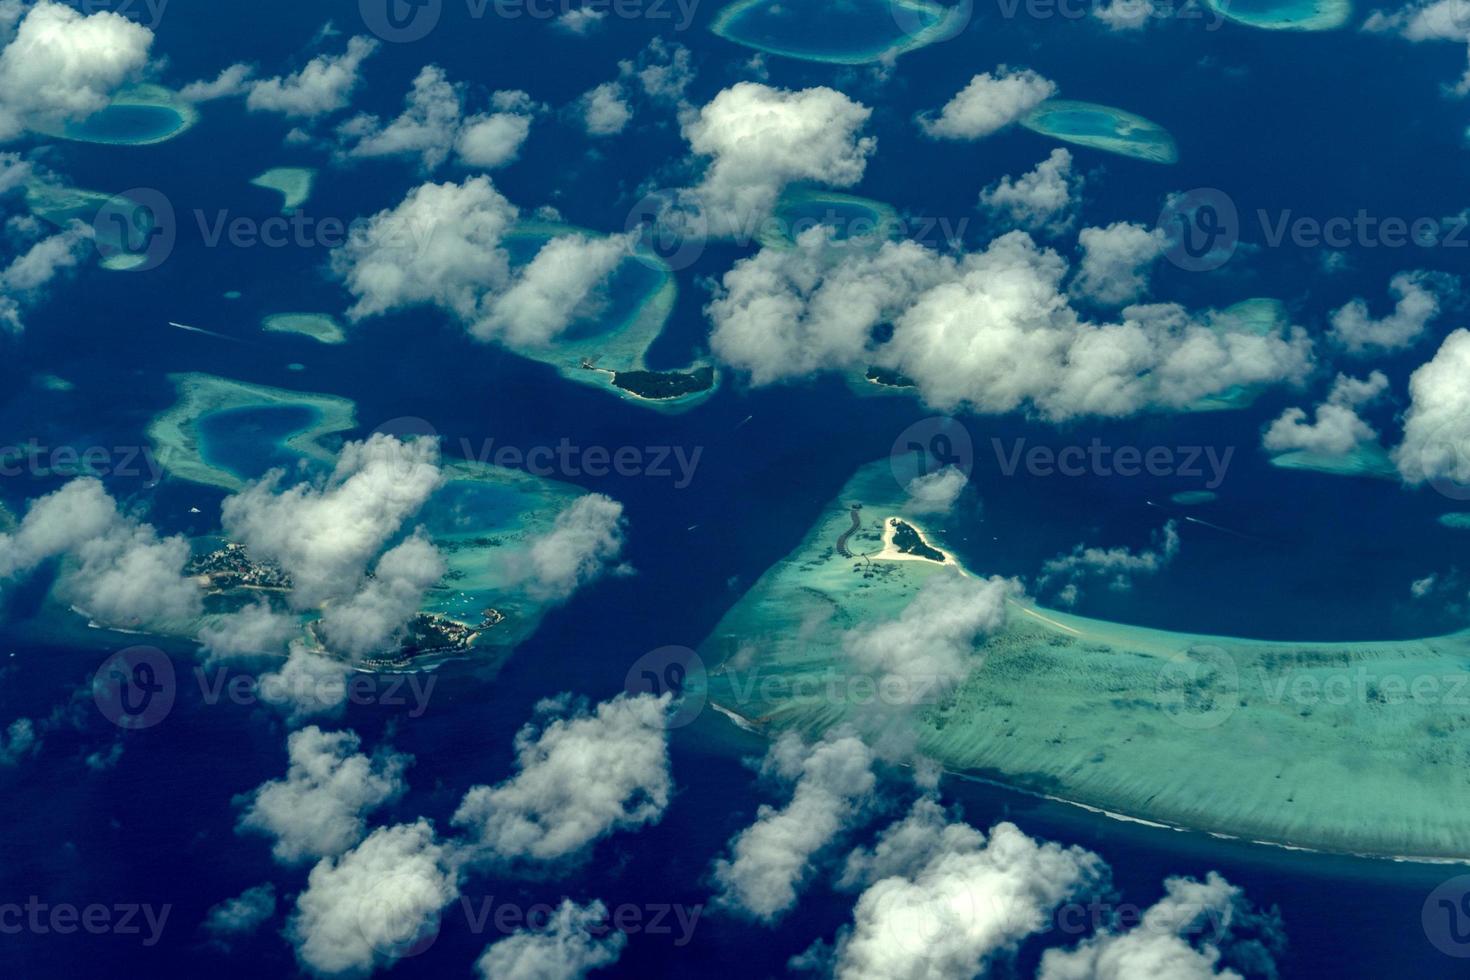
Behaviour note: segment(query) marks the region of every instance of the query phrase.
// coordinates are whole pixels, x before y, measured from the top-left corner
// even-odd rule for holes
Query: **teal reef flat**
[[[1167,130],[1155,123],[1127,111],[1093,103],[1058,99],[1043,102],[1021,120],[1021,125],[1033,131],[1062,141],[1156,163],[1171,164],[1178,161],[1178,146]]]
[[[280,193],[283,199],[282,212],[289,213],[296,210],[308,199],[312,191],[317,171],[311,168],[291,168],[283,167],[267,170],[250,181],[251,185]]]
[[[1387,857],[1467,859],[1470,853],[1461,815],[1470,807],[1470,780],[1462,776],[1470,751],[1470,715],[1448,706],[1447,689],[1470,663],[1470,633],[1397,642],[1274,642],[1162,631],[1069,615],[1014,598],[1006,626],[974,649],[975,668],[966,681],[908,710],[891,710],[843,649],[843,634],[854,626],[895,619],[929,577],[958,573],[935,562],[874,558],[885,517],[902,513],[905,498],[888,460],[865,466],[848,482],[797,549],[766,572],[724,617],[700,650],[710,669],[707,695],[739,723],[769,734],[790,730],[813,734],[847,723],[871,738],[913,745],[948,769],[1121,817],[1285,846]],[[948,556],[964,531],[958,518],[954,529],[926,524],[922,534]],[[1409,693],[1421,682],[1438,684],[1438,698]],[[863,526],[851,531],[853,503],[862,503]],[[842,557],[835,544],[840,537],[857,557]]]
[[[197,373],[168,375],[178,394],[177,402],[152,420],[146,431],[159,464],[169,477],[234,491],[272,466],[301,458],[328,467],[336,453],[323,439],[356,426],[355,405],[349,400],[335,396],[268,387]],[[215,425],[219,421],[241,421],[246,435],[230,442],[250,442],[261,427],[258,420],[245,417],[264,412],[290,413],[293,418],[274,439],[270,449],[261,448],[257,454],[263,465],[248,467],[237,461],[225,461],[216,442],[222,442],[228,427]]]
[[[951,8],[925,0],[842,0],[833,4],[790,3],[779,0],[737,0],[721,10],[710,27],[713,33],[730,41],[769,54],[822,63],[854,65],[883,61],[954,36],[968,24],[970,7],[964,3]]]
[[[33,215],[58,228],[65,228],[75,221],[92,227],[100,267],[112,271],[128,271],[149,262],[148,256],[126,247],[115,221],[97,221],[99,213],[106,206],[118,216],[129,212],[133,218],[132,227],[127,233],[137,241],[142,241],[154,222],[154,215],[151,209],[123,195],[112,195],[84,189],[61,186],[34,179],[25,185],[25,205]]]
[[[1312,471],[1332,475],[1361,477],[1394,480],[1398,480],[1398,470],[1383,448],[1376,443],[1361,445],[1344,455],[1335,455],[1299,450],[1276,455],[1269,460],[1272,465],[1280,468]]]
[[[347,334],[339,322],[331,315],[310,313],[282,313],[267,315],[262,322],[262,330],[269,332],[292,333],[308,337],[324,344],[335,345],[344,343],[347,339]]]

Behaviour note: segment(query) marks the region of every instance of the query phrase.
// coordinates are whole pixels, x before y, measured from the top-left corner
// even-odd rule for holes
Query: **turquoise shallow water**
[[[894,468],[885,460],[865,466],[843,489],[798,548],[766,573],[724,618],[702,649],[716,669],[709,680],[712,699],[766,730],[820,731],[838,723],[855,723],[877,738],[912,740],[946,767],[1134,818],[1264,842],[1331,851],[1392,856],[1470,858],[1470,843],[1460,817],[1470,803],[1470,634],[1391,642],[1345,643],[1274,642],[1161,631],[1075,616],[1014,600],[1006,627],[974,650],[974,670],[960,686],[899,712],[843,654],[843,635],[855,627],[896,618],[931,576],[955,574],[935,563],[842,558],[834,544],[850,526],[849,505],[862,502],[862,526],[846,543],[854,555],[875,552],[884,517],[902,513],[904,499]],[[923,525],[930,541],[952,555],[944,527]]]

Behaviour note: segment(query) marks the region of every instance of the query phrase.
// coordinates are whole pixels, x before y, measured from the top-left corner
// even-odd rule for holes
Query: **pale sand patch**
[[[864,556],[874,560],[890,560],[899,561],[906,560],[921,561],[953,568],[963,575],[969,574],[952,555],[930,542],[920,527],[911,520],[904,517],[889,516],[884,518],[883,527],[882,548],[877,552]],[[895,520],[901,520],[914,530],[923,544],[945,555],[944,560],[940,562],[915,554],[911,554],[900,551],[894,541],[897,529],[895,525]]]

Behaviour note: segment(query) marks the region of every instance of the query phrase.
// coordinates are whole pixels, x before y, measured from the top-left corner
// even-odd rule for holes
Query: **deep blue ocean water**
[[[463,443],[703,447],[696,479],[684,490],[655,477],[575,480],[626,503],[634,578],[607,580],[556,612],[492,681],[463,666],[443,668],[422,718],[383,706],[349,708],[343,724],[414,755],[409,794],[382,819],[448,818],[469,784],[501,780],[511,771],[510,740],[539,698],[564,689],[601,700],[622,689],[627,668],[648,649],[699,643],[745,587],[792,548],[859,462],[883,456],[903,427],[932,413],[904,398],[858,398],[837,381],[749,392],[732,385],[686,416],[664,416],[556,378],[553,370],[471,342],[438,314],[420,311],[362,323],[343,348],[257,331],[266,312],[345,309],[322,248],[205,248],[192,212],[268,217],[280,202],[246,181],[270,166],[320,163],[319,155],[281,146],[285,125],[228,101],[205,106],[202,122],[176,141],[136,149],[52,143],[43,157],[80,187],[162,189],[179,213],[180,245],[161,268],[133,276],[87,268],[36,311],[0,361],[0,441],[136,447],[150,418],[174,399],[167,372],[194,371],[353,398],[363,432],[404,415],[429,420],[452,456]],[[1181,146],[1180,163],[1167,168],[1075,149],[1090,180],[1084,222],[1151,221],[1167,191],[1222,187],[1246,213],[1444,215],[1464,208],[1466,108],[1437,94],[1462,69],[1462,49],[1412,46],[1347,31],[1317,37],[1165,21],[1139,36],[1114,36],[1091,23],[1006,17],[984,2],[961,37],[903,57],[882,84],[867,70],[766,59],[771,85],[834,85],[872,106],[879,149],[857,191],[915,216],[966,220],[966,245],[984,242],[975,193],[999,176],[1029,169],[1053,144],[1019,129],[976,143],[934,143],[919,138],[910,120],[997,63],[1029,66],[1060,83],[1062,96],[1117,105],[1166,125]],[[975,484],[982,502],[966,558],[984,571],[1024,575],[1077,542],[1142,546],[1168,517],[1192,513],[1238,534],[1185,524],[1179,560],[1126,595],[1090,589],[1078,612],[1164,628],[1319,640],[1424,635],[1465,625],[1455,610],[1409,603],[1409,581],[1462,563],[1464,539],[1433,522],[1453,502],[1386,483],[1272,470],[1258,450],[1260,426],[1302,396],[1273,391],[1249,411],[1052,427],[1012,418],[966,418],[976,449]],[[7,972],[15,976],[286,976],[294,970],[290,947],[270,930],[240,942],[228,958],[206,944],[197,927],[210,905],[268,879],[291,896],[306,874],[272,867],[265,839],[235,835],[233,797],[284,771],[284,727],[263,708],[206,704],[190,685],[163,727],[127,735],[117,767],[93,774],[83,760],[116,739],[83,690],[108,649],[47,646],[18,631],[0,642],[0,721],[65,709],[78,721],[48,731],[40,759],[1,774],[0,895],[173,905],[163,942],[151,949],[116,937],[6,936]],[[1429,945],[1420,926],[1420,904],[1451,869],[1300,854],[1129,825],[978,784],[949,781],[945,794],[977,827],[1012,818],[1028,832],[1096,849],[1129,901],[1152,902],[1165,876],[1219,870],[1261,906],[1279,906],[1288,939],[1282,976],[1464,976],[1464,967]],[[517,901],[707,902],[709,862],[764,800],[742,758],[764,748],[709,713],[672,740],[678,796],[659,826],[606,840],[574,875],[549,881],[471,879],[465,894]],[[555,107],[615,75],[617,63],[660,33],[695,50],[697,105],[740,77],[749,53],[704,31],[717,7],[700,5],[692,30],[610,18],[593,38],[570,38],[532,20],[473,19],[453,1],[430,43],[385,47],[369,64],[358,108],[393,115],[412,76],[429,59],[484,90],[520,87]],[[550,116],[537,122],[519,163],[495,174],[495,185],[527,210],[549,202],[573,225],[616,231],[649,174],[673,174],[686,150],[670,117],[593,152],[575,128]],[[1263,249],[1208,277],[1160,267],[1153,294],[1198,306],[1277,296],[1317,332],[1329,311],[1359,293],[1381,301],[1388,276],[1405,268],[1464,269],[1463,252],[1354,249],[1346,274],[1323,277],[1317,249]],[[355,4],[171,4],[156,33],[174,81],[213,76],[230,59],[284,67],[329,16],[347,35],[359,31]],[[707,913],[688,947],[637,935],[610,976],[783,975],[787,959],[848,921],[851,901],[819,882],[777,931]],[[1219,501],[1202,509],[1148,506],[1197,483],[1099,478],[1024,480],[1000,472],[991,439],[1057,445],[1096,438],[1112,444],[1234,447]],[[409,164],[377,162],[324,170],[306,212],[345,220],[393,205],[419,179]],[[719,275],[744,250],[714,245],[680,277],[680,301],[654,364],[685,364],[705,336],[702,278]],[[485,944],[452,908],[434,946],[394,968],[401,977],[463,975]],[[166,531],[212,531],[220,492],[167,481],[149,494],[152,520]],[[0,497],[14,509],[60,481],[6,479]],[[46,371],[75,383],[72,393],[41,392],[28,379]],[[7,598],[14,621],[34,602],[35,585]],[[1048,937],[1024,946],[1015,969],[1026,976]],[[142,493],[147,473],[109,482],[116,494]],[[169,329],[168,320],[203,326],[237,341]],[[1393,366],[1399,389],[1423,348]]]

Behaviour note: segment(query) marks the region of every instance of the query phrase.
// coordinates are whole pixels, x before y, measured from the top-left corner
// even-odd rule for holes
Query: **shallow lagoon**
[[[531,539],[552,529],[558,512],[584,492],[576,486],[489,464],[456,460],[444,462],[445,481],[409,524],[424,527],[443,554],[449,572],[426,596],[421,609],[473,625],[479,622],[484,609],[494,607],[506,620],[486,630],[474,648],[505,653],[532,634],[553,602],[526,589],[524,571]],[[205,375],[173,375],[180,401],[157,417],[148,430],[160,463],[169,477],[233,490],[279,466],[293,472],[303,465],[325,471],[337,455],[324,439],[356,425],[354,404],[336,396],[283,390]],[[197,633],[204,621],[173,624],[165,631],[186,637]],[[414,661],[416,669],[434,665],[434,658]],[[213,609],[204,622],[225,609]],[[224,606],[239,606],[238,596]]]
[[[303,459],[329,466],[337,450],[325,440],[356,425],[355,405],[349,400],[335,396],[268,387],[198,373],[169,375],[178,395],[176,403],[156,417],[146,429],[157,460],[167,474],[174,478],[235,491],[276,463],[257,465],[263,459]],[[250,433],[270,433],[270,446],[251,438]],[[241,449],[253,447],[256,458],[254,462]]]
[[[53,137],[83,142],[132,146],[149,145],[164,142],[185,132],[198,121],[198,110],[174,92],[161,86],[148,84],[135,86],[117,94],[108,106],[84,119],[39,127],[38,132]]]
[[[1470,847],[1460,817],[1470,802],[1470,683],[1470,633],[1412,641],[1350,643],[1272,642],[1168,632],[1078,617],[1014,600],[1006,627],[975,651],[982,664],[959,688],[909,713],[889,709],[841,654],[841,633],[859,623],[895,618],[931,574],[952,574],[933,562],[842,559],[833,544],[850,525],[849,504],[862,502],[862,528],[849,541],[854,554],[875,551],[883,517],[902,512],[901,486],[886,460],[866,466],[846,485],[799,547],[765,574],[724,618],[704,646],[712,701],[768,732],[790,729],[814,732],[853,722],[874,738],[911,739],[948,768],[1127,817],[1263,842],[1368,855],[1468,858]],[[951,554],[945,527],[924,526],[929,541]]]
[[[729,41],[766,53],[815,62],[855,65],[884,60],[952,37],[968,24],[970,6],[965,3],[950,8],[927,0],[843,0],[830,4],[794,4],[777,0],[737,0],[720,11],[710,29]]]
[[[1021,125],[1030,130],[1070,143],[1157,163],[1172,164],[1178,161],[1178,149],[1173,137],[1162,126],[1127,111],[1093,103],[1055,99],[1044,102],[1021,119]]]

